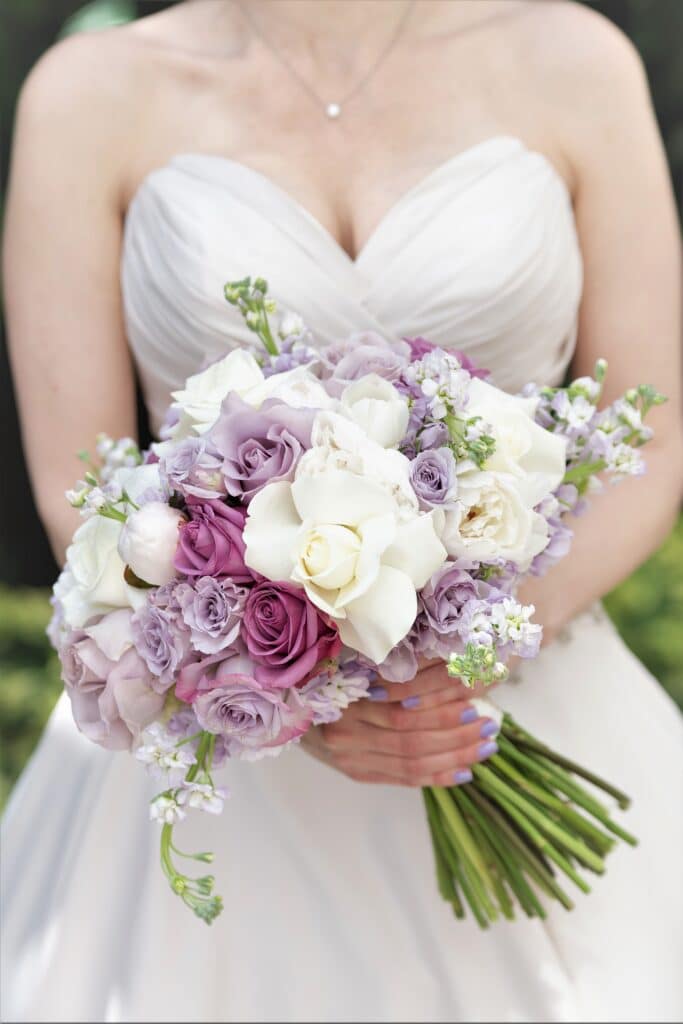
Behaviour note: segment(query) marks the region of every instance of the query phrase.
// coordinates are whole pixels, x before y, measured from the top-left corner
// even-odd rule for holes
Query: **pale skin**
[[[124,332],[118,276],[123,218],[143,176],[181,152],[219,153],[263,172],[314,214],[348,252],[355,255],[391,205],[436,165],[483,139],[502,134],[517,136],[552,162],[571,190],[586,271],[574,373],[590,373],[598,356],[610,362],[607,399],[645,380],[670,398],[650,419],[658,434],[647,450],[648,480],[628,482],[600,497],[576,527],[573,553],[551,575],[526,587],[522,597],[533,601],[549,642],[568,621],[623,579],[663,541],[675,518],[682,485],[680,248],[674,201],[642,67],[632,47],[608,21],[577,5],[553,0],[417,0],[398,45],[337,122],[331,123],[254,33],[232,0],[191,0],[132,25],[66,41],[47,53],[28,78],[19,103],[6,222],[4,274],[12,360],[36,502],[59,560],[77,522],[61,496],[80,473],[74,454],[102,429],[115,436],[135,433],[133,372]],[[386,684],[382,700],[357,702],[337,724],[313,730],[303,744],[314,755],[357,781],[404,785],[447,784],[482,756],[488,720],[462,724],[470,693],[439,665],[430,665],[411,684]],[[403,12],[403,0],[245,0],[266,36],[327,100],[342,96],[381,52]]]

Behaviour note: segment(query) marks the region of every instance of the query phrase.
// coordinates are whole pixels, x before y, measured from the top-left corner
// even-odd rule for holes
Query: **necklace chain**
[[[331,119],[338,119],[345,105],[361,91],[393,50],[404,30],[416,0],[406,0],[404,11],[388,42],[362,76],[340,100],[335,102],[325,101],[310,83],[263,32],[248,9],[248,5],[241,1],[239,5],[242,12],[255,34],[316,104]]]

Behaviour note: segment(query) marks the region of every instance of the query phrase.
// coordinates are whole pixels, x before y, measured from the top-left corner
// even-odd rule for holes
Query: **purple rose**
[[[71,704],[73,716],[79,730],[91,740],[108,749],[130,749],[134,737],[161,713],[165,698],[154,691],[150,671],[131,644],[130,610],[119,610],[101,617],[83,629],[72,631],[66,638],[60,652],[62,675]]]
[[[180,526],[178,546],[173,564],[179,572],[189,577],[201,576],[230,577],[237,583],[251,582],[253,578],[244,563],[245,545],[242,537],[246,513],[244,509],[234,508],[219,500],[201,501],[194,499],[188,502],[187,510],[191,520]]]
[[[315,413],[310,409],[292,407],[276,400],[267,401],[259,410],[254,410],[233,393],[224,400],[219,418],[210,433],[210,439],[223,458],[223,476],[228,493],[248,503],[255,494],[267,484],[281,480],[291,480],[301,455],[311,446],[311,431]]]
[[[242,629],[242,635],[248,650],[256,665],[254,675],[260,684],[277,688],[286,688],[301,682],[321,660],[337,656],[342,647],[337,631],[308,600],[303,590],[289,583],[264,581],[251,590],[247,599]]]
[[[205,436],[187,438],[174,443],[170,449],[161,456],[160,467],[162,477],[171,489],[179,491],[183,494],[208,499],[215,498],[226,493],[221,471],[222,461],[220,454],[211,444]]]
[[[410,480],[422,510],[428,510],[443,505],[453,499],[457,492],[456,461],[450,448],[444,447],[420,452],[410,464]]]
[[[176,588],[176,596],[179,603],[183,620],[190,630],[190,638],[195,650],[205,654],[213,654],[223,650],[233,644],[238,635],[248,591],[245,587],[239,586],[229,579],[219,580],[209,576],[197,578],[192,585],[180,583]]]
[[[171,611],[147,603],[134,613],[131,620],[131,628],[136,649],[146,664],[153,677],[151,686],[159,693],[165,692],[174,682],[176,673],[189,652],[189,634]]]
[[[270,747],[282,745],[305,732],[312,719],[312,713],[296,701],[292,706],[283,700],[281,692],[263,688],[250,676],[237,674],[230,677],[219,686],[198,694],[193,704],[194,711],[200,724],[206,731],[225,737],[230,755],[250,759],[260,756]]]

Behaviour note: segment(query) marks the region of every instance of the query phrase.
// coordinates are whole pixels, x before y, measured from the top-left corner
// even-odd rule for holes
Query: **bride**
[[[554,908],[545,922],[522,920],[480,933],[473,921],[456,922],[438,896],[417,785],[468,780],[469,765],[495,750],[492,722],[473,718],[464,689],[434,667],[403,686],[376,684],[371,697],[282,759],[226,769],[233,797],[223,820],[186,824],[185,846],[214,849],[225,912],[209,931],[169,893],[156,862],[158,837],[146,817],[150,791],[134,760],[95,749],[78,734],[62,698],[9,807],[3,838],[2,1018],[14,1021],[670,1021],[681,1019],[681,729],[674,705],[622,643],[596,602],[662,542],[673,521],[681,491],[679,257],[674,203],[642,68],[629,43],[605,19],[574,3],[471,0],[187,0],[132,25],[68,40],[50,51],[28,78],[19,107],[7,217],[5,273],[12,355],[36,500],[59,558],[76,524],[62,494],[79,473],[73,454],[103,429],[114,436],[135,433],[134,365],[140,376],[153,428],[157,429],[171,390],[208,361],[249,340],[236,312],[222,298],[222,284],[250,273],[265,276],[280,307],[297,309],[324,342],[366,329],[394,337],[419,334],[464,350],[508,390],[591,371],[597,356],[609,359],[611,392],[646,380],[670,396],[653,418],[658,438],[647,450],[648,477],[606,493],[578,523],[572,557],[523,595],[536,603],[547,641],[540,658],[498,690],[500,700],[536,732],[633,794],[629,828],[642,838],[638,850],[621,849],[572,914]]]

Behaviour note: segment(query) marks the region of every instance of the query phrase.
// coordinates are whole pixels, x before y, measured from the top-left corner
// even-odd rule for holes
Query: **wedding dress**
[[[215,850],[217,889],[225,898],[225,913],[208,929],[172,895],[158,865],[158,828],[146,819],[154,785],[133,758],[100,750],[78,734],[62,697],[7,810],[2,847],[2,1020],[15,1021],[676,1021],[683,1017],[681,918],[681,725],[674,704],[625,646],[599,607],[575,620],[563,636],[499,691],[498,699],[534,732],[623,787],[635,800],[626,824],[642,840],[638,849],[617,849],[590,896],[577,895],[573,913],[553,907],[547,919],[498,924],[483,934],[472,920],[458,923],[438,895],[420,793],[413,789],[355,784],[297,749],[257,764],[232,763],[224,771],[232,796],[221,819],[197,814],[178,828],[181,848]],[[551,163],[513,138],[497,136],[467,150],[437,168],[391,207],[354,262],[313,216],[259,172],[218,156],[184,154],[147,177],[129,209],[121,271],[128,332],[154,425],[158,427],[172,388],[231,347],[255,343],[222,293],[224,282],[250,274],[265,276],[280,307],[297,310],[325,343],[366,328],[394,336],[423,334],[435,342],[463,349],[506,389],[562,379],[574,348],[582,269],[569,194]]]

